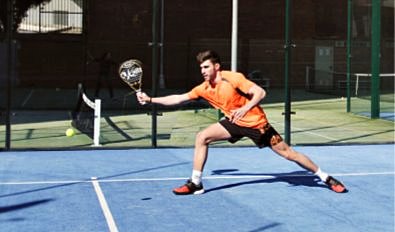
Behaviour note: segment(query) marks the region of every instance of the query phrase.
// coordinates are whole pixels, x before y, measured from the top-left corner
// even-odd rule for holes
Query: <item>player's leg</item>
[[[291,147],[283,141],[282,141],[270,147],[273,151],[286,159],[294,162],[305,169],[312,172],[316,175],[331,188],[334,192],[345,192],[346,190],[343,184],[339,181],[334,178],[321,170],[310,158],[303,154],[296,151]]]
[[[108,74],[106,76],[106,82],[108,89],[110,97],[111,98],[113,98],[114,97],[112,83],[111,76],[112,75]]]
[[[194,159],[193,168],[194,170],[203,171],[204,166],[207,158],[208,150],[208,145],[213,142],[222,140],[226,140],[230,138],[231,136],[227,130],[220,124],[218,123],[214,123],[216,124],[213,124],[201,131],[196,135],[195,142]]]
[[[191,179],[184,185],[177,188],[173,189],[173,192],[178,195],[195,194],[200,194],[204,192],[203,186],[201,182],[202,174],[207,158],[208,154],[208,148],[209,144],[215,141],[230,139],[231,135],[221,124],[217,123],[211,125],[205,129],[201,131],[196,135],[195,144],[193,164],[193,169]]]
[[[97,97],[99,97],[99,93],[101,88],[102,77],[99,73],[99,75],[97,79],[95,92],[94,96]]]
[[[298,152],[293,149],[283,141],[282,141],[277,144],[271,147],[273,151],[281,156],[286,159],[295,162],[300,166],[303,168],[315,173],[318,171],[318,166],[308,157]]]

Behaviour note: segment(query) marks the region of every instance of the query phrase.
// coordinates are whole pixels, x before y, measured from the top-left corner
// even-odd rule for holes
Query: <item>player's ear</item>
[[[214,66],[215,70],[219,71],[220,69],[220,64],[219,63],[215,63]]]

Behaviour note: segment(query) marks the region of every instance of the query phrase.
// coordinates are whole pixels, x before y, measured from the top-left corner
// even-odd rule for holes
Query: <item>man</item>
[[[199,53],[197,56],[204,82],[197,86],[187,93],[182,94],[151,98],[146,93],[142,92],[137,95],[138,101],[142,104],[147,102],[169,106],[179,104],[186,101],[202,98],[206,100],[214,107],[221,110],[225,116],[220,122],[213,124],[196,134],[192,176],[183,186],[173,189],[173,192],[178,195],[195,194],[205,193],[202,182],[202,174],[208,153],[208,145],[214,141],[227,140],[234,143],[245,136],[250,138],[259,148],[270,147],[274,152],[283,157],[298,164],[305,169],[315,174],[335,192],[345,192],[346,188],[341,182],[324,172],[306,156],[293,150],[290,146],[285,143],[282,138],[269,123],[263,110],[258,104],[265,96],[265,91],[260,87],[247,79],[240,73],[221,70],[221,64],[219,55],[215,52],[210,50]]]
[[[105,51],[102,56],[98,58],[94,58],[90,57],[91,60],[98,63],[99,65],[99,71],[97,79],[95,93],[94,97],[99,97],[99,93],[101,89],[102,83],[102,82],[106,82],[107,86],[109,93],[110,98],[113,99],[114,95],[113,93],[112,80],[112,70],[116,63],[112,58],[112,53],[108,51]]]

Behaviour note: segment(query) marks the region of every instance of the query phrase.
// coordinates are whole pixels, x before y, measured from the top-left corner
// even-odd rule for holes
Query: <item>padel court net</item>
[[[100,135],[100,130],[101,108],[101,99],[95,99],[93,100],[89,99],[82,84],[78,84],[78,95],[76,107],[72,113],[72,120],[71,125],[76,129],[92,138],[93,142],[93,146],[100,146],[100,141],[99,143]]]
[[[350,108],[352,113],[369,117],[372,103],[372,75],[369,73],[351,73],[349,83],[347,79],[347,73],[316,69],[311,67],[306,67],[305,78],[305,90],[313,92],[333,95],[347,99],[347,89],[349,85],[350,91]],[[379,88],[380,110],[380,118],[382,118],[394,121],[395,115],[394,103],[395,97],[394,93],[395,77],[395,73],[381,73],[379,76],[380,90]]]

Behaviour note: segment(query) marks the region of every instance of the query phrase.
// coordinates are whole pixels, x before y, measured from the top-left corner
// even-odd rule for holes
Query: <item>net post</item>
[[[359,78],[360,74],[356,73],[358,74],[355,74],[356,78],[355,85],[355,97],[358,97],[359,83]]]
[[[101,111],[101,100],[99,99],[95,99],[94,117],[94,129],[93,142],[94,140],[93,146],[100,146],[99,137],[100,139],[100,129]]]

